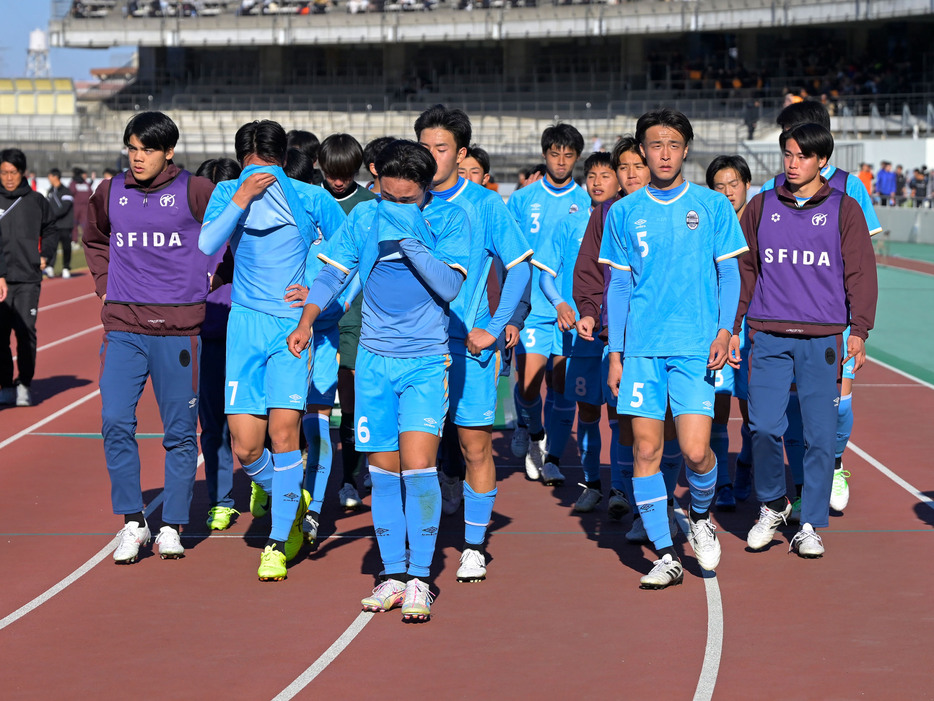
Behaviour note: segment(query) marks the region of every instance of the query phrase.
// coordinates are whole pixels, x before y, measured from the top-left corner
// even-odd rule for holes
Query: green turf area
[[[896,242],[890,241],[886,243],[888,256],[889,255],[934,263],[934,245],[921,243]]]
[[[930,329],[934,328],[934,276],[886,267],[878,267],[879,297],[877,308],[875,328],[870,333],[867,349],[869,355],[929,382],[934,382],[934,359],[927,344],[931,338]]]
[[[87,267],[84,249],[80,244],[77,249],[73,247],[72,250],[70,270],[74,271],[82,269]],[[62,269],[62,259],[61,250],[58,248],[54,271],[56,277],[60,276]]]

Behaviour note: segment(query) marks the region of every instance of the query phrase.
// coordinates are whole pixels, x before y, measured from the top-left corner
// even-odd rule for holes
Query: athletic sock
[[[270,534],[270,539],[283,542],[288,539],[289,534],[296,517],[301,495],[303,474],[301,452],[296,450],[283,453],[272,453],[273,472],[271,502],[271,516],[272,526]]]
[[[620,490],[623,491],[631,506],[635,509],[635,500],[633,484],[634,463],[633,450],[633,446],[620,444],[618,448],[618,467],[621,483]]]
[[[622,480],[622,476],[618,462],[618,455],[619,447],[618,443],[619,429],[618,420],[613,419],[608,420],[611,435],[610,456],[610,465],[611,487],[619,491],[623,491]]]
[[[465,481],[464,491],[465,542],[474,549],[481,549],[484,542],[488,525],[491,519],[497,490],[496,488],[486,493],[477,493]]]
[[[805,448],[803,434],[803,426],[798,397],[796,392],[791,392],[789,398],[786,414],[788,425],[784,435],[784,444],[789,466],[794,484],[798,485],[803,484],[803,463]]]
[[[751,433],[747,423],[743,421],[741,428],[741,435],[742,439],[741,448],[737,458],[737,462],[741,462],[748,466],[752,461]]]
[[[786,508],[787,508],[788,502],[787,496],[782,496],[765,504],[770,509],[775,512],[780,513]]]
[[[717,482],[716,487],[720,487],[731,484],[731,480],[728,468],[729,462],[729,442],[728,429],[726,424],[712,423],[710,444],[717,461]]]
[[[523,415],[520,407],[521,401],[519,386],[518,382],[513,385],[513,397],[516,414],[516,419],[517,427],[528,428],[528,424],[526,419]]]
[[[384,572],[393,573],[406,572],[406,521],[402,497],[402,480],[399,474],[380,469],[371,465],[369,469],[372,487],[371,512]]]
[[[430,567],[434,554],[441,512],[441,495],[436,466],[423,469],[406,471],[401,475],[405,485],[405,520],[410,552],[407,572],[414,577],[424,578],[429,575]]]
[[[343,470],[342,483],[353,485],[356,489],[357,485],[354,474],[358,466],[360,457],[355,448],[355,433],[353,425],[353,416],[346,414],[342,414],[339,430],[339,437],[341,445],[341,454]]]
[[[178,524],[174,524],[163,522],[162,526],[164,527],[168,527],[172,529],[177,533],[180,534],[181,527],[182,526]]]
[[[268,538],[264,547],[272,547],[280,552],[284,552],[284,541],[278,541],[270,538]]]
[[[702,512],[696,512],[692,505],[689,509],[689,517],[692,522],[696,523],[702,520],[709,520],[709,509]]]
[[[701,513],[708,511],[714,495],[717,479],[718,466],[716,463],[712,470],[704,474],[699,474],[689,469],[685,471],[691,499],[691,508],[694,512]]]
[[[673,498],[675,489],[679,479],[683,462],[683,458],[678,439],[664,441],[663,452],[661,460],[660,468],[665,484],[667,492],[669,498]]]
[[[463,480],[465,476],[465,466],[459,440],[458,431],[456,426],[449,417],[445,422],[439,448],[439,469],[446,476]]]
[[[126,525],[131,522],[135,522],[140,527],[145,526],[145,518],[143,512],[136,512],[136,513],[124,515],[124,521]]]
[[[245,473],[269,495],[272,493],[273,471],[270,467],[272,460],[272,454],[265,448],[259,459],[250,464],[242,466]]]
[[[577,433],[585,482],[591,483],[600,479],[600,459],[602,444],[599,421],[586,422],[579,419],[577,425]]]
[[[544,414],[543,423],[547,425],[556,402],[557,394],[552,387],[546,385],[546,390],[543,408]]]
[[[852,408],[852,394],[840,396],[838,408],[835,457],[840,458],[843,454],[847,446],[852,431],[854,420]]]
[[[517,396],[517,409],[524,423],[528,428],[530,435],[536,435],[542,433],[544,429],[542,421],[542,401],[540,396],[537,396],[532,402],[526,403],[521,396]]]
[[[305,415],[302,421],[303,429],[306,439],[308,448],[306,465],[303,486],[311,495],[311,501],[308,510],[320,512],[322,507],[328,480],[331,471],[333,454],[330,436],[330,417],[314,412]]]
[[[672,545],[670,546],[656,549],[657,554],[660,560],[666,555],[670,556],[671,560],[676,561],[680,561]]]
[[[669,527],[666,490],[664,478],[660,472],[646,477],[633,478],[632,482],[637,508],[642,518],[648,537],[652,542],[656,550],[673,546]]]
[[[555,399],[550,413],[545,412],[548,417],[547,430],[547,451],[549,455],[559,459],[563,454],[568,440],[572,431],[576,407],[576,403],[559,393]]]

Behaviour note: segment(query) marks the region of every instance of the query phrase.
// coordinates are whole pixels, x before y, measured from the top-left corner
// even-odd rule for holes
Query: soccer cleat
[[[149,543],[151,536],[150,530],[145,522],[142,527],[137,522],[131,521],[125,525],[117,535],[120,539],[114,552],[113,556],[116,564],[130,564],[136,562],[140,547]]]
[[[69,269],[67,268],[63,268],[61,273],[61,277],[64,279],[68,279],[71,277],[71,273]]]
[[[634,518],[631,529],[625,535],[626,540],[630,543],[637,544],[644,544],[649,542],[648,536],[646,532],[642,518],[638,517],[639,518]]]
[[[517,426],[513,434],[510,445],[511,451],[515,457],[523,457],[528,454],[530,442],[530,437],[527,427]]]
[[[457,512],[462,502],[464,489],[462,480],[455,476],[450,476],[440,471],[439,470],[438,474],[442,500],[441,505],[442,513],[446,515],[451,515]]]
[[[261,554],[260,563],[257,574],[260,581],[280,581],[287,578],[286,557],[285,553],[271,545],[267,545]]]
[[[799,495],[793,503],[792,501],[792,508],[788,520],[789,523],[800,523],[801,511],[801,498]]]
[[[363,480],[363,488],[366,492],[370,492],[372,489],[372,479],[370,474],[368,470],[367,470]]]
[[[372,612],[384,612],[394,608],[402,604],[406,589],[406,584],[396,579],[388,578],[381,582],[377,587],[373,589],[371,596],[364,598],[361,602],[362,610]]]
[[[356,510],[362,508],[362,501],[355,487],[349,483],[345,483],[339,491],[338,495],[341,506],[346,510]]]
[[[611,487],[610,496],[608,502],[608,514],[611,519],[615,520],[619,520],[624,516],[631,511],[631,506],[625,494],[621,491]]]
[[[753,550],[760,550],[771,542],[780,524],[786,523],[792,508],[791,502],[786,499],[786,508],[780,512],[774,511],[764,504],[760,505],[760,511],[758,520],[750,530],[747,536],[747,546]]]
[[[312,545],[316,542],[319,523],[310,512],[306,512],[302,525],[302,531],[304,539],[311,545]]]
[[[737,460],[735,476],[733,483],[733,493],[736,500],[741,501],[747,500],[751,494],[752,486],[752,465]]]
[[[46,266],[43,270],[42,272],[45,277],[50,278],[54,278],[54,270],[52,266]]]
[[[208,517],[206,522],[207,526],[210,530],[225,530],[229,528],[231,524],[231,520],[234,516],[238,516],[241,513],[232,508],[223,506],[212,506],[208,512]]]
[[[162,526],[155,540],[155,544],[158,548],[161,559],[179,559],[184,557],[184,548],[181,543],[178,531],[169,526]]]
[[[670,554],[665,554],[662,558],[654,562],[652,570],[640,579],[640,588],[645,589],[663,589],[669,586],[680,585],[683,580],[683,568],[680,561],[673,559]]]
[[[669,505],[668,509],[668,513],[669,527],[670,535],[673,540],[675,539],[680,530],[675,511],[673,507]]]
[[[688,538],[693,548],[698,563],[704,570],[713,571],[718,566],[721,556],[721,548],[715,532],[716,527],[708,518],[696,522],[690,521],[690,530]]]
[[[821,537],[817,534],[809,523],[805,523],[792,539],[789,548],[789,552],[796,552],[800,557],[812,559],[822,557],[824,553],[824,549]]]
[[[833,473],[832,490],[829,504],[831,509],[841,512],[845,509],[848,503],[849,495],[848,479],[851,475],[849,471],[844,470],[841,465],[840,469],[835,469]]]
[[[541,471],[541,480],[544,485],[551,486],[559,486],[563,484],[565,480],[565,476],[561,472],[557,464],[552,462],[544,462]]]
[[[528,479],[537,481],[541,478],[544,459],[546,455],[545,440],[544,436],[540,441],[530,440],[528,451],[525,457],[525,468]]]
[[[461,555],[460,560],[460,565],[456,574],[456,580],[459,582],[479,582],[485,580],[486,574],[486,562],[485,555],[478,550],[471,548],[466,548]]]
[[[585,484],[579,482],[579,486],[583,487],[583,491],[574,505],[573,511],[579,513],[589,513],[594,511],[602,499],[602,494],[600,490],[589,487]]]
[[[716,491],[715,506],[718,511],[729,512],[735,511],[736,507],[736,500],[734,496],[733,490],[731,485],[725,485]]]
[[[7,388],[0,389],[0,405],[11,405],[15,404],[16,400],[16,392],[14,388],[11,387]]]
[[[428,584],[417,578],[412,578],[406,583],[402,608],[403,622],[423,622],[430,620],[430,606],[434,597],[430,592]]]
[[[299,552],[303,543],[306,539],[310,544],[314,544],[317,534],[318,522],[306,511],[311,499],[311,494],[306,490],[302,489],[294,520],[284,547],[287,561],[291,561]]]
[[[260,518],[267,514],[270,506],[270,500],[268,495],[262,487],[257,482],[252,482],[250,502],[250,511],[253,517]]]
[[[30,388],[22,384],[18,384],[16,387],[16,407],[28,407],[33,405]]]

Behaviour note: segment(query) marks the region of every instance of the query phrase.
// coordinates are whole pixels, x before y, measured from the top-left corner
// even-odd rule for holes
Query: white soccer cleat
[[[460,560],[460,565],[456,574],[456,580],[459,582],[479,582],[484,580],[486,576],[486,560],[484,554],[478,550],[470,548],[466,548],[461,555]]]
[[[824,552],[824,548],[821,537],[817,534],[809,523],[805,523],[792,539],[789,548],[789,552],[796,552],[800,557],[810,559],[823,557]]]
[[[683,579],[683,568],[680,562],[674,559],[669,554],[665,554],[661,559],[654,562],[652,570],[640,579],[640,588],[645,589],[663,589],[669,586],[678,585],[682,583]]]
[[[132,521],[128,523],[118,532],[119,540],[113,556],[116,564],[131,564],[137,560],[140,547],[149,543],[151,535],[148,525],[144,522],[143,527]]]
[[[362,501],[357,491],[353,485],[349,483],[345,483],[339,491],[338,495],[341,506],[346,510],[356,510],[362,507]]]
[[[159,551],[161,559],[178,559],[184,557],[185,550],[181,543],[179,532],[169,526],[162,526],[156,538],[155,544]]]
[[[690,532],[688,538],[693,548],[698,563],[704,570],[711,571],[715,570],[721,560],[721,548],[715,532],[716,527],[708,518],[697,522],[690,521]]]
[[[430,620],[430,606],[434,597],[430,592],[428,584],[417,578],[412,578],[406,584],[402,606],[403,622],[424,622]]]
[[[787,524],[787,520],[791,513],[792,507],[791,502],[786,500],[786,508],[780,512],[772,511],[765,503],[760,506],[759,518],[747,535],[747,546],[754,550],[759,550],[771,543],[778,528],[783,523]]]
[[[849,494],[848,478],[851,476],[849,471],[844,470],[841,464],[840,469],[835,469],[833,473],[832,490],[829,504],[831,509],[841,512],[848,506]]]

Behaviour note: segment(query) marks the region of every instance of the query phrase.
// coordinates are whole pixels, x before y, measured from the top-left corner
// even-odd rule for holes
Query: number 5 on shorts
[[[633,385],[632,396],[633,398],[629,405],[633,408],[638,408],[644,403],[644,397],[641,391],[645,383],[635,382]]]

